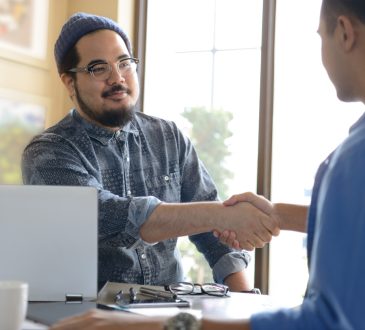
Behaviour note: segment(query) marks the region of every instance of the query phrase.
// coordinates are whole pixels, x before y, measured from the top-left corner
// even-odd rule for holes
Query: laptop
[[[29,286],[29,301],[58,301],[65,302],[69,296],[71,300],[95,300],[97,295],[97,231],[98,227],[97,192],[95,188],[89,187],[49,186],[0,185],[0,280],[18,280],[27,282]]]

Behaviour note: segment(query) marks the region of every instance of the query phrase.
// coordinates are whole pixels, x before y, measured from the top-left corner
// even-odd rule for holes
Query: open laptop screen
[[[0,185],[0,280],[21,280],[29,283],[29,301],[64,301],[66,294],[73,294],[82,295],[84,300],[96,299],[97,293],[97,192],[94,187],[45,186]]]

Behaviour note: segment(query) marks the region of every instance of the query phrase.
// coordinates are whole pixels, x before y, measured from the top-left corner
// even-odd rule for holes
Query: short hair
[[[323,0],[322,3],[321,16],[326,20],[327,30],[331,34],[335,29],[338,16],[343,15],[351,16],[357,19],[361,22],[365,24],[365,0]]]

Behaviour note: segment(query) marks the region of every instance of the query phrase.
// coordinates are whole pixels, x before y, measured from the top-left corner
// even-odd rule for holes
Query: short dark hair
[[[365,0],[322,0],[322,5],[321,14],[323,18],[325,18],[327,26],[327,31],[331,33],[333,32],[336,26],[337,17],[341,15],[345,15],[354,17],[360,21],[365,24]]]

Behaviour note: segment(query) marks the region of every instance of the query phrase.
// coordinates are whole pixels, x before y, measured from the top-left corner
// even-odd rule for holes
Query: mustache
[[[113,93],[118,92],[125,92],[129,94],[130,92],[130,90],[122,85],[114,85],[108,90],[102,93],[102,97],[107,97],[112,95]]]

